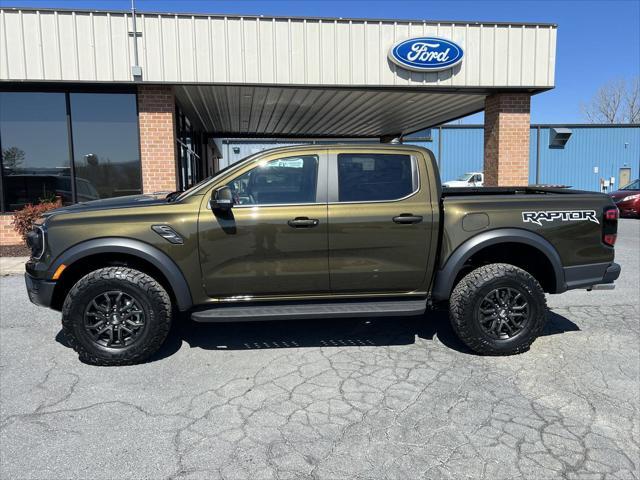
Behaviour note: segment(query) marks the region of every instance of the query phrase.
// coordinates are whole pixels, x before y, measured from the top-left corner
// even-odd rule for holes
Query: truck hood
[[[170,192],[158,192],[160,193],[134,195],[103,199],[79,203],[72,205],[66,206],[46,212],[43,216],[46,217],[67,213],[78,213],[101,210],[149,206],[167,203],[167,194]]]

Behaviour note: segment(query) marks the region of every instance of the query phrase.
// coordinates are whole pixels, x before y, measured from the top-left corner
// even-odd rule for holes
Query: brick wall
[[[175,99],[172,87],[168,86],[156,86],[138,85],[138,103],[143,193],[150,193],[160,191],[173,191],[177,189],[176,160],[175,119]]]
[[[525,93],[499,93],[487,97],[485,101],[484,156],[484,171],[485,177],[484,186],[499,186],[528,185],[530,119],[530,95]]]
[[[22,240],[18,233],[14,230],[11,224],[12,219],[12,215],[8,214],[2,214],[0,217],[0,246],[13,245],[21,244]]]

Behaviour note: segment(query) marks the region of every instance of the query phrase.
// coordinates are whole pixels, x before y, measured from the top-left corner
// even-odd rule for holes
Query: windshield
[[[636,179],[636,180],[629,184],[620,189],[622,190],[640,190],[640,179]]]
[[[473,173],[465,173],[457,178],[457,181],[469,181],[469,180],[473,175]]]

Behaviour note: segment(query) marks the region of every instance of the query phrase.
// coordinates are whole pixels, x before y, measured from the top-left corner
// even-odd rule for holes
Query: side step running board
[[[191,318],[198,322],[219,322],[309,319],[352,317],[408,316],[413,315],[422,315],[426,309],[426,300],[420,300],[381,301],[363,302],[323,303],[266,305],[256,306],[239,305],[215,307],[207,310],[193,312]]]

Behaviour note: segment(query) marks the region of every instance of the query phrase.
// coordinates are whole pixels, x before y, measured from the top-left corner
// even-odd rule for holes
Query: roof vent
[[[550,148],[555,148],[560,149],[564,148],[572,134],[572,130],[567,128],[550,128],[549,145]]]

